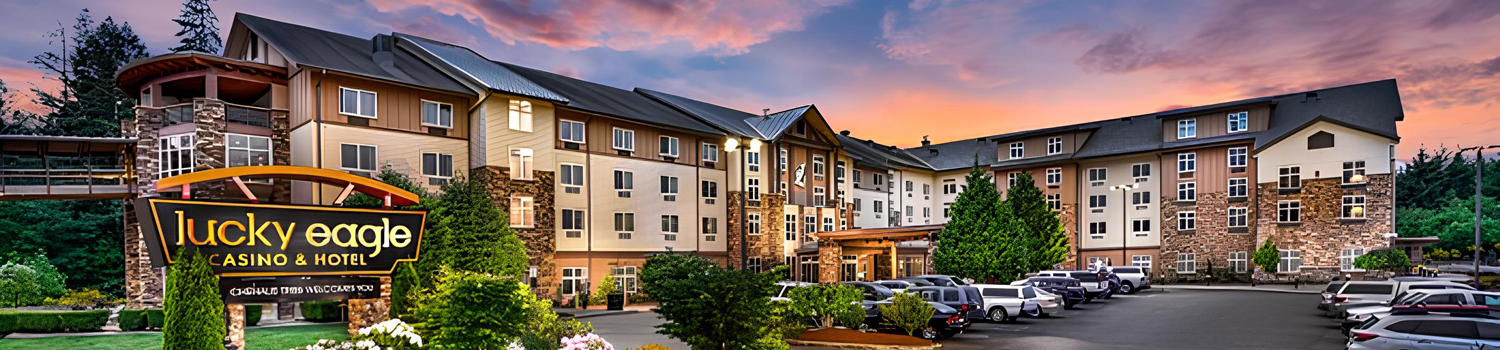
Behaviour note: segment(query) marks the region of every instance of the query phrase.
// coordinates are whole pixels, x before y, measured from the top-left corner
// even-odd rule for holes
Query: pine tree
[[[217,25],[217,18],[209,4],[210,0],[185,0],[179,18],[172,20],[183,28],[174,35],[181,37],[180,45],[170,49],[173,53],[189,51],[208,53],[218,53],[223,45],[219,35]]]
[[[164,303],[165,323],[162,327],[163,339],[163,350],[181,350],[224,349],[224,339],[226,335],[224,324],[224,313],[225,305],[218,289],[218,277],[214,275],[206,258],[193,247],[184,247],[178,250],[175,263],[169,267]]]
[[[1001,282],[1008,282],[1024,273],[1048,269],[1065,260],[1069,247],[1069,240],[1057,212],[1048,208],[1042,193],[1035,185],[1033,178],[1027,173],[1023,172],[1017,177],[1015,186],[1011,187],[1004,202],[1004,212],[1009,214],[1004,237],[1008,242],[1008,249],[1002,260],[1007,262],[1007,271],[1001,277]]]
[[[431,286],[431,276],[443,265],[458,270],[515,277],[520,277],[529,265],[525,245],[510,227],[506,214],[500,211],[481,178],[469,179],[458,177],[445,187],[429,213],[432,227],[424,241],[431,243],[430,248],[417,263],[419,274],[424,276],[424,286]]]
[[[966,185],[952,205],[951,218],[939,235],[936,249],[933,254],[934,269],[939,273],[978,280],[1000,278],[1007,270],[1000,261],[1006,242],[1000,235],[1008,216],[1003,212],[999,193],[996,189],[991,175],[976,165],[966,177]]]
[[[1278,247],[1268,238],[1262,246],[1254,253],[1253,258],[1254,263],[1261,268],[1264,273],[1271,273],[1273,274],[1277,272],[1280,257]]]
[[[41,124],[35,130],[37,134],[104,137],[120,136],[120,119],[133,118],[134,98],[119,89],[115,76],[119,69],[130,61],[147,56],[147,48],[128,23],[117,24],[109,17],[96,23],[85,8],[76,19],[70,34],[66,27],[48,33],[60,47],[59,52],[45,52],[36,56],[30,62],[39,66],[49,77],[60,82],[61,91],[53,92],[33,88],[36,103],[51,110],[48,114],[39,118]]]

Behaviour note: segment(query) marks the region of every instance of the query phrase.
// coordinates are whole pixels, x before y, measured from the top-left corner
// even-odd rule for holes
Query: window
[[[1091,187],[1096,187],[1103,186],[1106,180],[1107,176],[1107,169],[1103,168],[1091,168],[1087,170],[1089,183]]]
[[[559,129],[559,137],[562,141],[581,144],[586,143],[585,124],[581,122],[566,120],[560,120]]]
[[[1059,154],[1063,152],[1062,141],[1062,137],[1052,137],[1047,139],[1047,154],[1052,155]]]
[[[748,234],[761,234],[761,215],[757,213],[751,213],[747,215],[747,220],[746,229]]]
[[[1182,274],[1191,274],[1196,273],[1196,258],[1194,253],[1179,253],[1177,257],[1177,273]]]
[[[1046,180],[1048,185],[1060,185],[1062,181],[1061,174],[1061,168],[1047,168],[1046,171]]]
[[[862,200],[859,198],[854,198],[852,203],[853,209],[853,210],[857,212],[862,210]]]
[[[226,134],[228,143],[226,146],[227,152],[227,167],[246,166],[258,166],[271,165],[271,143],[270,138],[257,136],[234,134]]]
[[[814,187],[814,192],[813,205],[818,207],[822,207],[827,206],[826,199],[826,188],[819,186]]]
[[[513,179],[528,180],[533,180],[533,171],[534,163],[533,150],[521,148],[519,149],[511,149],[509,162],[511,175],[509,176]]]
[[[1177,127],[1177,138],[1181,139],[1186,138],[1192,138],[1196,137],[1196,119],[1184,119],[1182,120],[1178,120]]]
[[[432,101],[422,100],[422,125],[446,128],[453,128],[453,107],[451,104]]]
[[[844,161],[837,161],[835,169],[835,177],[836,181],[842,182],[845,178],[846,164]]]
[[[1148,271],[1152,265],[1152,257],[1148,255],[1133,255],[1131,258],[1131,266],[1140,267],[1142,268],[1143,272]]]
[[[1248,111],[1239,111],[1241,112],[1228,113],[1227,120],[1228,128],[1227,132],[1231,133],[1248,131]]]
[[[1182,182],[1178,184],[1177,201],[1196,201],[1196,182]]]
[[[1089,233],[1091,239],[1103,239],[1107,229],[1105,222],[1089,222]]]
[[[1352,161],[1350,162],[1343,162],[1342,180],[1343,184],[1362,184],[1367,182],[1368,180],[1365,173],[1365,161]]]
[[[660,142],[660,147],[659,154],[664,157],[676,158],[680,156],[680,151],[679,138],[667,136],[662,136],[659,138]]]
[[[195,134],[186,134],[166,136],[159,139],[157,151],[159,163],[159,179],[193,172],[194,166]]]
[[[830,216],[831,217],[823,217],[823,232],[830,232],[834,231],[834,218]]]
[[[1300,189],[1300,167],[1296,166],[1292,166],[1290,167],[1281,167],[1278,169],[1279,173],[1278,182],[1280,189]]]
[[[563,209],[562,214],[561,226],[566,238],[581,238],[584,229],[585,215],[583,210]]]
[[[368,118],[377,118],[377,113],[376,106],[377,96],[376,92],[340,87],[341,94],[340,99],[340,113],[352,116]]]
[[[429,177],[447,179],[453,177],[453,155],[437,153],[422,153],[422,174]]]
[[[943,217],[946,218],[951,218],[951,203],[946,203],[948,204],[944,204],[943,213]]]
[[[1342,205],[1341,218],[1348,219],[1361,219],[1365,218],[1365,210],[1366,196],[1362,195],[1350,195],[1342,197]]]
[[[746,178],[746,192],[748,192],[747,199],[756,201],[760,200],[760,183],[759,178]]]
[[[617,233],[618,238],[622,240],[627,240],[632,238],[633,233],[635,230],[635,217],[634,213],[614,213],[614,229]]]
[[[1193,211],[1183,211],[1177,213],[1178,223],[1178,229],[1183,231],[1196,229],[1196,213]]]
[[[1150,204],[1152,200],[1151,193],[1146,191],[1139,192],[1132,192],[1132,205],[1146,205]]]
[[[1179,173],[1192,172],[1196,170],[1196,153],[1178,153],[1178,169]]]
[[[1237,167],[1247,167],[1247,147],[1236,147],[1227,149],[1228,155],[1228,166],[1232,168]]]
[[[575,164],[561,164],[559,172],[560,182],[566,193],[573,194],[579,194],[584,183],[583,166]]]
[[[1237,197],[1247,197],[1248,191],[1248,178],[1230,178],[1228,181],[1228,197],[1234,198]]]
[[[1230,207],[1227,209],[1228,227],[1234,228],[1247,227],[1248,208],[1244,207]]]
[[[621,170],[614,170],[613,178],[614,188],[617,193],[617,197],[622,198],[630,198],[633,187],[633,172]]]
[[[923,191],[924,197],[930,195],[931,190],[930,189],[930,184],[923,184]]]
[[[612,148],[618,150],[632,152],[635,150],[635,133],[633,130],[629,130],[617,128],[613,128]]]
[[[701,221],[702,221],[701,229],[703,234],[708,235],[713,235],[718,233],[717,218],[709,217],[703,217]],[[714,239],[711,239],[712,236],[705,237],[705,241],[714,241]]]
[[[664,201],[675,201],[679,192],[678,181],[678,177],[668,176],[661,176],[661,192]]]
[[[1299,271],[1302,264],[1302,260],[1300,254],[1300,250],[1280,250],[1280,259],[1278,265],[1278,273],[1282,273],[1295,272]]]
[[[914,215],[914,211],[913,206],[906,206],[905,208],[906,216],[911,217]]]
[[[1151,223],[1150,219],[1132,219],[1132,232],[1135,236],[1139,237],[1143,237],[1148,236],[1151,230]]]
[[[808,215],[804,217],[804,233],[813,233],[818,232],[817,221],[816,216],[812,215]]]
[[[931,216],[931,208],[929,207],[923,207],[923,217],[926,218],[930,218]]]
[[[700,194],[705,200],[705,204],[713,204],[718,195],[718,190],[716,182],[705,180],[701,182]]]
[[[914,187],[914,182],[910,181],[906,181],[905,184],[905,191],[907,192],[912,192]]]
[[[785,240],[790,241],[795,240],[798,225],[797,214],[784,214],[784,224]]]
[[[762,272],[761,265],[761,258],[748,258],[746,264],[745,269],[752,272],[757,273]]]
[[[1277,221],[1281,223],[1293,223],[1300,222],[1301,205],[1299,200],[1284,200],[1278,202]]]
[[[1311,150],[1334,147],[1335,143],[1335,136],[1331,133],[1324,131],[1319,131],[1313,135],[1309,136],[1307,140],[1309,150]]]
[[[615,280],[616,290],[620,290],[631,293],[637,292],[637,280],[636,278],[637,268],[633,266],[616,267],[612,269],[611,274]]]
[[[1106,207],[1107,197],[1106,195],[1089,195],[1089,208],[1093,209]]]
[[[825,161],[823,156],[815,155],[812,157],[813,165],[813,173],[816,179],[821,180],[823,175],[825,174]]]
[[[753,172],[759,172],[761,163],[760,154],[759,150],[748,150],[745,152],[746,158],[746,162],[748,166],[748,171]]]
[[[662,215],[661,218],[663,237],[665,241],[675,241],[678,233],[679,233],[679,215]]]
[[[376,146],[367,145],[349,144],[341,144],[341,168],[348,171],[367,172],[372,172],[376,171],[377,150]]]
[[[564,295],[573,295],[581,291],[587,291],[587,286],[588,278],[586,268],[562,268],[562,274],[561,293]]]
[[[872,174],[873,178],[873,182],[878,186],[883,185],[887,184],[886,183],[884,179],[883,174],[875,173],[876,174]]]
[[[719,149],[717,144],[709,143],[703,143],[701,149],[702,156],[701,158],[703,162],[707,162],[711,163],[719,161]]]
[[[1248,271],[1248,265],[1247,252],[1240,251],[1242,252],[1233,252],[1229,253],[1228,261],[1231,268],[1235,273],[1244,273]]]
[[[1151,163],[1138,163],[1132,165],[1132,176],[1135,182],[1148,182],[1151,175]]]
[[[877,200],[875,201],[874,202],[874,212],[877,213],[883,213],[884,208],[883,204],[885,204],[881,201]]]
[[[535,214],[534,201],[533,197],[527,196],[512,196],[510,199],[510,206],[509,219],[511,227],[520,227],[527,228],[534,227],[535,223],[534,218]]]
[[[856,188],[861,181],[862,175],[861,177],[862,173],[860,170],[856,169],[852,171],[853,182],[855,183]]]
[[[1014,142],[1010,144],[1009,151],[1009,158],[1013,159],[1022,158],[1024,157],[1024,143],[1020,142]]]
[[[1049,209],[1056,211],[1061,211],[1060,194],[1053,194],[1045,194],[1045,199]]]
[[[788,166],[789,157],[787,149],[783,148],[779,148],[778,157],[777,159],[779,171],[789,172],[793,171]]]
[[[1012,172],[1007,174],[1007,189],[1015,187],[1016,185],[1019,173]],[[1050,180],[1050,170],[1049,172],[1049,182]]]
[[[531,102],[518,100],[509,100],[509,129],[514,130],[528,132],[532,132],[532,116],[533,110]]]
[[[1340,267],[1342,271],[1363,271],[1363,269],[1356,269],[1354,262],[1358,257],[1364,254],[1364,248],[1346,248],[1341,250],[1340,257]]]

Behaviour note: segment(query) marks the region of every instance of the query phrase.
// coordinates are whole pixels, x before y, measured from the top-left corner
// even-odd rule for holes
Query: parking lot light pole
[[[1129,191],[1134,190],[1139,188],[1139,183],[1133,183],[1126,185],[1118,185],[1109,187],[1111,191],[1120,191],[1122,194],[1122,228],[1121,232],[1122,238],[1122,263],[1130,263],[1128,255],[1128,234],[1131,222],[1128,218],[1129,196]]]
[[[1480,286],[1481,267],[1481,253],[1483,249],[1482,240],[1482,183],[1484,164],[1483,153],[1484,149],[1500,148],[1500,145],[1490,145],[1486,146],[1479,146],[1462,149],[1460,151],[1473,149],[1476,153],[1475,197],[1474,201],[1475,207],[1475,213],[1474,270],[1474,281],[1476,287]]]

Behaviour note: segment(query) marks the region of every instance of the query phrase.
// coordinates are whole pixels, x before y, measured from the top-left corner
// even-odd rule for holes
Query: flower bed
[[[854,330],[838,328],[825,328],[803,332],[797,340],[811,342],[889,346],[921,348],[930,348],[935,345],[932,341],[904,335],[880,333],[866,333]]]

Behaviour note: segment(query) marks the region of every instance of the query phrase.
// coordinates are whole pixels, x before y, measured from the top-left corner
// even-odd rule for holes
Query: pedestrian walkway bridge
[[[95,199],[128,198],[135,192],[134,165],[136,140],[127,138],[108,138],[22,135],[0,135],[0,200],[63,199]]]

